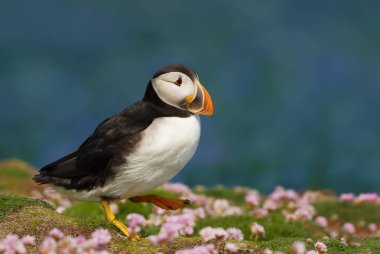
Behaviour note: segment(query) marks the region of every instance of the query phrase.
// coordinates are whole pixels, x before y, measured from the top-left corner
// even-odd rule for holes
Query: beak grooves
[[[190,96],[192,100],[190,104],[188,105],[187,110],[193,113],[200,114],[208,116],[212,116],[214,112],[213,104],[212,101],[211,97],[207,91],[201,84],[199,81],[195,81],[196,91],[195,96]],[[186,102],[187,100],[189,98],[186,98]]]
[[[205,88],[201,85],[199,86],[201,87],[204,99],[203,101],[201,110],[198,112],[196,113],[205,115],[209,116],[212,116],[214,112],[213,104],[211,98],[211,97]]]

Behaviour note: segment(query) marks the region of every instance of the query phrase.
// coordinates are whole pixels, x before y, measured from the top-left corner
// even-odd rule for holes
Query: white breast
[[[127,163],[121,166],[112,184],[106,185],[103,190],[107,192],[105,196],[117,196],[130,197],[144,194],[168,181],[178,173],[187,163],[191,159],[195,152],[197,147],[200,135],[200,120],[198,116],[194,115],[186,118],[172,117],[164,117],[155,119],[151,125],[142,133],[142,139],[133,153],[126,156]]]

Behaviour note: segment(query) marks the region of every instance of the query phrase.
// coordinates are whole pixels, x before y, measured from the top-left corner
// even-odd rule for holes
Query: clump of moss
[[[39,200],[32,199],[19,196],[16,195],[0,194],[0,222],[9,214],[18,211],[27,206],[38,206],[43,207],[49,209],[53,209],[49,204],[43,201]]]

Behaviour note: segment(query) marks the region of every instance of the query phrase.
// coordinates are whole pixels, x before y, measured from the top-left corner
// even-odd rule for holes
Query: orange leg
[[[141,238],[140,236],[136,234],[131,236],[129,230],[128,232],[128,228],[124,224],[117,220],[111,209],[109,205],[109,201],[107,200],[102,200],[101,203],[103,207],[104,211],[106,215],[107,220],[116,226],[127,238],[131,238],[133,240],[137,240],[137,241],[141,240]]]
[[[140,196],[134,196],[136,197],[129,198],[129,200],[135,203],[145,202],[150,203],[152,203],[157,206],[163,209],[168,210],[176,210],[184,207],[185,206],[190,204],[190,201],[186,199],[186,200],[170,198],[167,198],[152,194],[148,195]]]

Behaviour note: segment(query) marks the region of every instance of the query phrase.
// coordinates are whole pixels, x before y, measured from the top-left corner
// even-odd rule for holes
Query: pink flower
[[[318,193],[317,193],[313,191],[307,191],[303,193],[299,201],[302,204],[310,204],[315,203],[318,199],[318,195],[319,197]]]
[[[118,205],[116,203],[112,202],[110,203],[110,207],[113,213],[116,214],[118,213],[119,209]]]
[[[65,236],[64,238],[59,241],[58,246],[61,250],[62,254],[69,254],[73,253],[73,249],[74,251],[78,245],[78,243],[76,239],[70,236]]]
[[[149,237],[150,242],[155,246],[157,246],[161,245],[161,244],[179,236],[179,229],[180,231],[183,227],[183,225],[176,223],[171,223],[167,222],[163,224],[158,235],[154,235]]]
[[[317,241],[314,246],[315,248],[318,252],[319,253],[326,253],[327,251],[327,247],[323,242]]]
[[[376,224],[374,223],[370,223],[368,226],[368,228],[371,233],[375,233],[378,229]]]
[[[379,198],[378,194],[376,193],[363,193],[359,195],[356,199],[357,202],[376,202]]]
[[[168,191],[171,192],[178,194],[187,194],[192,193],[191,189],[187,186],[181,183],[164,183],[160,188]]]
[[[221,240],[225,239],[228,237],[228,233],[222,228],[218,228],[206,227],[202,229],[201,229],[199,233],[202,238],[206,241],[213,240],[211,239]]]
[[[278,205],[276,201],[275,203],[275,201],[271,199],[267,199],[264,203],[263,205],[263,209],[264,209],[268,211],[274,211],[278,209]]]
[[[85,237],[81,236],[77,236],[79,237],[74,238],[76,242],[76,244],[81,244],[87,241]]]
[[[291,249],[291,253],[296,254],[305,254],[306,250],[306,248],[305,243],[300,241],[297,241],[293,243]]]
[[[284,198],[291,201],[295,201],[299,199],[299,196],[297,192],[291,189],[289,189],[285,191],[285,193]]]
[[[269,198],[276,201],[280,201],[284,195],[285,191],[285,189],[281,186],[276,186],[276,187],[273,192],[269,195]]]
[[[152,244],[153,245],[157,247],[160,246],[160,245],[163,241],[161,237],[158,235],[153,235],[148,237],[149,240]]]
[[[256,217],[258,218],[262,218],[268,215],[268,211],[265,209],[255,209],[257,210],[253,210],[255,211],[253,212]]]
[[[225,210],[230,206],[228,201],[225,199],[216,199],[213,205],[213,209],[214,209],[216,217],[217,216],[222,216]]]
[[[43,254],[55,254],[56,252],[57,247],[57,243],[55,239],[51,237],[46,237],[42,242],[39,248],[40,253]]]
[[[66,209],[67,208],[63,206],[59,206],[56,208],[56,212],[60,214],[63,214]]]
[[[342,227],[342,229],[346,232],[350,234],[354,234],[356,231],[355,227],[352,223],[346,222],[348,223],[344,223]]]
[[[267,248],[263,251],[263,254],[273,254],[273,251]]]
[[[226,243],[225,248],[225,252],[228,254],[232,254],[237,252],[238,251],[238,247],[235,244],[231,243]]]
[[[251,225],[251,228],[252,236],[253,234],[256,238],[261,237],[265,237],[265,230],[263,226],[255,222]]]
[[[204,241],[208,241],[215,238],[214,233],[214,229],[211,227],[206,227],[202,229],[201,229],[199,233],[200,235],[204,240]]]
[[[127,216],[126,218],[128,226],[132,234],[136,234],[140,232],[141,228],[141,226],[145,226],[146,225],[146,221],[143,215],[132,213],[128,215]]]
[[[145,217],[139,214],[134,213],[130,213],[126,218],[128,222],[128,225],[132,227],[140,226],[144,226],[146,223]]]
[[[306,253],[307,254],[320,254],[318,252],[314,250],[311,250]]]
[[[308,220],[312,220],[312,219],[315,214],[315,208],[309,205],[308,206],[304,206],[297,209],[294,213],[295,217],[296,215],[297,220],[303,221]]]
[[[291,223],[296,221],[297,219],[297,218],[296,214],[292,213],[287,213],[286,212],[285,217],[286,222]]]
[[[55,228],[51,230],[48,235],[56,240],[58,240],[64,237],[65,236],[63,232],[57,228]]]
[[[181,230],[181,234],[186,235],[184,236],[189,236],[193,234],[194,232],[194,228],[190,226],[188,226],[186,227]]]
[[[345,246],[347,246],[347,238],[345,237],[341,237],[340,242]]]
[[[250,193],[249,191],[245,197],[245,201],[250,207],[254,208],[259,206],[260,202],[260,195],[255,191],[250,191]]]
[[[317,218],[316,216],[315,223],[318,225],[324,228],[326,228],[328,225],[328,220],[324,217],[322,216],[318,216]]]
[[[153,213],[157,214],[158,215],[164,215],[166,212],[167,211],[163,209],[156,206],[153,206]]]
[[[240,229],[236,228],[229,228],[226,230],[228,234],[228,237],[226,238],[233,240],[242,241],[244,238],[244,236]]]
[[[24,244],[18,235],[10,234],[8,234],[4,239],[0,241],[0,253],[8,254],[25,253],[26,251]]]
[[[167,217],[166,221],[169,223],[176,223],[184,226],[193,225],[191,226],[195,225],[195,219],[193,214],[188,213],[184,214],[174,215]]]
[[[26,245],[35,245],[35,237],[33,236],[27,235],[25,236],[20,240]]]
[[[196,204],[200,206],[204,206],[206,205],[208,201],[208,197],[204,195],[197,194],[191,193],[190,193],[186,195],[189,200],[194,204]]]
[[[228,208],[223,212],[222,216],[234,216],[232,215],[238,216],[243,214],[243,212],[241,208],[237,206],[232,206]]]
[[[209,244],[207,245],[201,246],[197,246],[193,248],[189,249],[178,250],[174,253],[177,254],[217,254],[217,250],[216,250],[214,245],[213,244]]]
[[[280,200],[294,201],[298,199],[299,199],[299,197],[297,193],[294,190],[290,189],[286,190],[282,187],[281,186],[277,186],[274,191],[270,194],[269,198],[274,201],[282,201]]]
[[[339,236],[339,232],[334,230],[333,229],[330,233],[331,236],[335,238],[337,238]]]
[[[201,207],[194,209],[186,208],[182,209],[182,213],[185,214],[191,214],[194,218],[194,220],[197,220],[202,219],[206,217],[206,215],[205,211],[203,207]]]
[[[355,195],[352,193],[342,193],[339,198],[342,202],[343,201],[349,202],[354,200],[355,199]]]
[[[181,235],[189,235],[193,233],[193,228],[195,225],[195,218],[193,214],[189,213],[182,213],[184,214],[174,215],[170,216],[166,218],[166,223],[171,224],[176,224]]]
[[[228,237],[228,233],[224,229],[219,227],[220,228],[215,228],[214,231],[214,235],[216,240],[223,240],[227,238]]]
[[[63,197],[62,195],[55,191],[51,188],[44,188],[43,193],[36,191],[33,192],[33,196],[36,198],[42,199],[44,200],[56,208],[57,213],[63,213],[67,207],[71,206],[71,201]]]
[[[92,233],[92,241],[96,247],[102,247],[104,248],[111,239],[112,237],[108,230],[104,229],[98,229]]]

